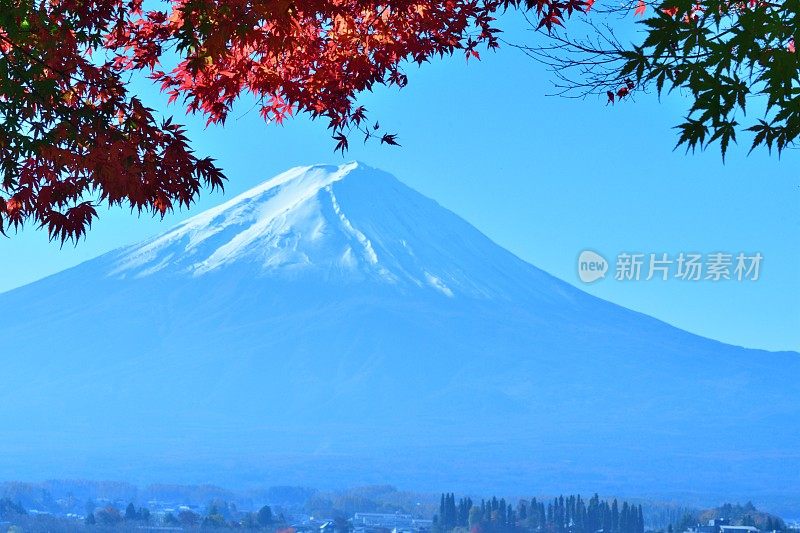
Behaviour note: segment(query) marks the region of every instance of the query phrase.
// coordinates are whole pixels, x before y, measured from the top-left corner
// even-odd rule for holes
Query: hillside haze
[[[502,249],[462,219],[380,170],[355,164],[294,168],[143,243],[120,249],[43,280],[0,295],[3,366],[0,405],[0,479],[85,478],[180,482],[213,482],[232,486],[283,484],[338,486],[385,482],[421,490],[469,490],[525,494],[578,491],[691,499],[704,502],[740,498],[800,512],[800,355],[743,349],[693,335],[587,294],[551,276]]]

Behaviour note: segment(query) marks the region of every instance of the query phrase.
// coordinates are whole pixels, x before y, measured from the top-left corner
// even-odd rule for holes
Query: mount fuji
[[[336,486],[391,482],[408,488],[526,494],[578,491],[713,501],[742,498],[800,512],[800,353],[750,350],[706,339],[589,295],[527,263],[492,242],[470,224],[382,171],[356,164],[294,168],[143,243],[125,247],[29,285],[1,294],[0,479],[80,477],[153,481]]]

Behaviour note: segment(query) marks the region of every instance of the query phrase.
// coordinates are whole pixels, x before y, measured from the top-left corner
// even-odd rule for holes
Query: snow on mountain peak
[[[113,277],[140,277],[169,274],[201,276],[233,266],[248,268],[257,276],[296,277],[311,274],[315,279],[354,282],[366,280],[431,289],[447,297],[463,294],[489,296],[521,290],[512,281],[521,270],[541,272],[499,247],[462,219],[406,186],[389,174],[357,162],[337,166],[319,165],[293,168],[216,207],[188,219],[160,236],[117,252],[109,273]]]

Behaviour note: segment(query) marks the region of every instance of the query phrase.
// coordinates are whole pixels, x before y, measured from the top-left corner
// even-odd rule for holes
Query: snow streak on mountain
[[[236,265],[248,268],[253,275],[286,278],[306,277],[312,279],[350,283],[370,281],[402,288],[428,288],[447,296],[509,297],[525,288],[526,276],[536,271],[498,248],[475,229],[434,202],[412,191],[388,174],[356,163],[339,166],[319,166],[294,168],[219,206],[187,220],[172,230],[146,243],[124,250],[109,273],[113,276],[141,278],[158,273],[200,276]],[[497,276],[498,270],[515,263],[505,276]]]

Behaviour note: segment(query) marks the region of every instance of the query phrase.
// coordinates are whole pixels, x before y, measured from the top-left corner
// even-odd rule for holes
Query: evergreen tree
[[[644,528],[644,522],[642,505],[640,504],[638,507],[638,522],[637,533],[644,533],[645,529]]]
[[[138,519],[137,515],[136,510],[133,504],[134,503],[129,503],[127,507],[126,508],[124,517],[126,521],[130,521]]]
[[[467,527],[469,524],[469,514],[472,507],[473,507],[473,502],[469,497],[460,499],[458,507],[458,514],[457,525],[461,527]]]
[[[544,504],[543,502],[539,502],[538,506],[539,510],[539,526],[540,530],[545,528],[547,523],[546,520],[546,514]]]
[[[529,511],[528,524],[530,528],[534,530],[538,529],[539,525],[539,508],[538,503],[536,498],[533,498],[530,503],[529,507]]]
[[[271,524],[273,520],[273,516],[271,508],[267,505],[265,505],[257,512],[257,521],[260,526],[265,527]]]
[[[620,513],[619,522],[618,528],[621,533],[633,533],[630,528],[630,515],[629,507],[627,502],[623,502]]]

